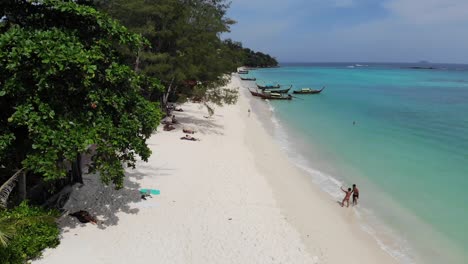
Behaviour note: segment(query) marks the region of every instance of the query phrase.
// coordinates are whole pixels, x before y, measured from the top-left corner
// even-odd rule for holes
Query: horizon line
[[[468,65],[468,61],[467,63],[444,62],[435,62],[425,61],[421,60],[423,61],[411,62],[385,61],[314,61],[316,62],[311,61],[307,62],[301,61],[280,61],[277,63],[282,64],[292,64],[292,63],[296,64],[300,64],[321,63],[359,63],[380,64],[386,63],[397,64],[442,64],[463,65]]]

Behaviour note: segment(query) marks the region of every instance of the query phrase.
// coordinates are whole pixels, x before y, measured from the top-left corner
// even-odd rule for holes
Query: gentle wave
[[[387,226],[383,224],[371,210],[360,206],[352,208],[360,220],[360,225],[363,231],[371,235],[376,241],[382,250],[386,252],[401,263],[406,264],[414,264],[413,251],[407,241],[397,235],[397,233]],[[333,176],[316,169],[311,166],[309,161],[302,155],[298,153],[294,149],[287,132],[275,114],[275,108],[269,101],[268,108],[272,114],[270,120],[275,128],[274,136],[281,149],[286,152],[289,160],[296,166],[311,176],[313,182],[334,199],[341,200],[343,194],[340,189],[345,183]]]

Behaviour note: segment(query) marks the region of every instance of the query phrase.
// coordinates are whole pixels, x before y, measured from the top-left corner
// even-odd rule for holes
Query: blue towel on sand
[[[148,193],[152,195],[160,195],[160,190],[148,189],[141,189],[140,192],[142,194],[148,194]]]

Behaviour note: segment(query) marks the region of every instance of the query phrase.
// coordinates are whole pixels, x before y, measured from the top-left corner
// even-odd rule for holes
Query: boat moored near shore
[[[322,87],[322,89],[318,90],[319,89],[303,88],[300,90],[296,90],[292,92],[295,94],[318,94],[322,92],[325,88],[326,87]]]
[[[291,90],[292,86],[292,85],[288,87],[290,88],[282,89],[268,89],[270,90],[264,89],[259,89],[265,92],[271,91],[273,93],[287,93]]]
[[[257,91],[253,91],[249,89],[249,93],[250,92],[252,96],[255,96],[260,97],[261,95],[261,93]]]
[[[289,94],[286,94],[278,93],[270,91],[265,91],[259,95],[262,99],[279,100],[291,100],[292,98],[293,97]]]

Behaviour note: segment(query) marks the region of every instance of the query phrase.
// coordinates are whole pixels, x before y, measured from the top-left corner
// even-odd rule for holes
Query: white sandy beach
[[[72,212],[78,210],[87,210],[101,221],[100,225],[80,224],[75,218],[65,217],[60,222],[63,229],[61,244],[55,249],[47,250],[43,258],[33,262],[46,264],[65,263],[224,263],[333,263],[379,264],[396,263],[394,259],[380,248],[373,238],[361,229],[353,209],[340,207],[336,201],[313,185],[311,180],[290,162],[258,120],[255,112],[248,116],[249,96],[244,88],[240,88],[240,98],[236,105],[217,108],[214,116],[209,119],[203,118],[207,113],[206,108],[190,103],[183,105],[184,113],[175,113],[181,123],[176,130],[169,132],[158,132],[148,141],[154,153],[148,163],[141,162],[135,170],[128,170],[126,186],[123,190],[115,191],[96,182],[95,176],[87,176],[84,186],[76,189],[66,207]],[[202,140],[197,142],[182,141],[182,127],[190,127],[198,131],[194,136]],[[142,200],[138,191],[141,187],[161,190],[161,195]],[[235,76],[229,85],[233,88],[241,87],[239,79]]]

